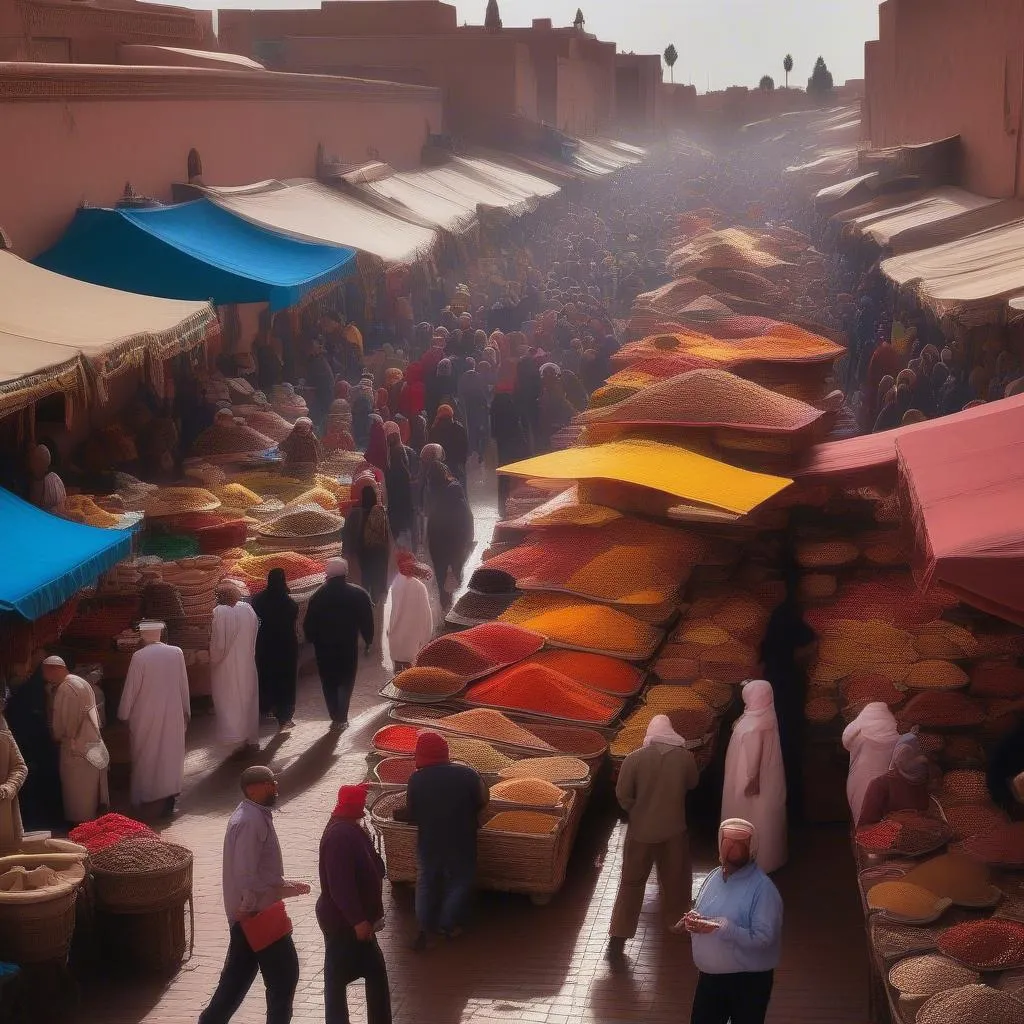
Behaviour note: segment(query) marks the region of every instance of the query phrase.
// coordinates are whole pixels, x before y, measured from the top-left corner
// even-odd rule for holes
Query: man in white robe
[[[726,756],[722,806],[722,819],[741,818],[753,825],[759,838],[758,864],[767,875],[785,865],[788,855],[787,832],[786,784],[779,732],[771,684],[764,680],[751,680],[744,685],[741,693],[745,710],[734,726]]]
[[[165,623],[145,620],[138,626],[145,645],[132,656],[117,716],[129,724],[131,753],[131,802],[135,807],[163,800],[163,813],[168,816],[173,813],[175,800],[183,786],[186,729],[190,716],[190,703],[187,671],[182,649],[160,642]]]
[[[213,613],[210,653],[212,695],[216,717],[217,739],[219,743],[236,747],[241,752],[248,748],[258,747],[259,717],[258,677],[254,651],[260,622],[252,607],[241,601],[237,587],[227,584],[218,589],[216,606]]]
[[[109,753],[102,739],[95,693],[91,685],[83,678],[70,674],[63,660],[55,655],[43,661],[43,675],[52,699],[51,729],[54,739],[60,746],[59,766],[65,819],[70,823],[77,824],[97,818],[101,807],[109,806],[108,780]]]
[[[429,593],[423,581],[433,575],[428,567],[418,562],[410,551],[399,550],[395,556],[399,573],[392,584],[390,595],[390,612],[387,635],[390,655],[396,672],[409,667],[415,660],[420,649],[432,639],[434,628]]]

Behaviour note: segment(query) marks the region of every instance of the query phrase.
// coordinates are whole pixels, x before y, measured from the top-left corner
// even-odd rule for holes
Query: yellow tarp
[[[602,479],[641,486],[667,493],[682,499],[745,515],[793,482],[785,478],[743,470],[680,447],[651,441],[630,440],[563,450],[501,467],[500,472],[521,477],[562,480]]]

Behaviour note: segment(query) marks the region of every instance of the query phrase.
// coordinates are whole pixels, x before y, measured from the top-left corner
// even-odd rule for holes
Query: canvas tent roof
[[[894,236],[907,230],[936,224],[955,216],[991,205],[997,201],[954,187],[943,187],[909,198],[896,197],[878,208],[848,211],[841,217],[854,231],[870,237],[882,247],[886,247]]]
[[[4,571],[0,575],[0,612],[15,612],[32,622],[61,605],[83,587],[93,583],[99,575],[130,554],[131,540],[129,531],[103,529],[74,523],[49,514],[27,503],[4,489],[0,489],[0,519],[4,526],[0,539],[0,555],[3,559]]]
[[[494,178],[453,162],[412,172],[409,176],[420,188],[443,197],[460,197],[482,207],[503,210],[516,217],[537,208],[537,197],[509,181],[501,182]]]
[[[471,230],[477,223],[477,202],[446,189],[429,189],[415,172],[400,172],[371,181],[353,183],[351,187],[355,194],[373,201],[400,204],[427,223],[452,234],[459,235]]]
[[[147,351],[162,360],[198,345],[218,322],[210,304],[143,296],[93,285],[44,270],[7,252],[0,252],[0,415],[7,415],[51,393],[84,386],[93,372],[102,380],[132,366],[141,366]]]
[[[899,285],[914,284],[923,302],[940,313],[962,306],[992,303],[1019,293],[1024,287],[1024,220],[1006,224],[937,246],[892,257],[881,263],[882,272]]]
[[[1024,528],[1020,514],[1024,498],[1024,395],[975,408],[973,418],[963,414],[931,422],[929,430],[906,435],[897,440],[900,474],[912,501],[919,549],[923,555],[923,583],[940,582],[976,606],[1024,626]]]
[[[297,179],[285,182],[273,180],[254,184],[243,189],[206,187],[204,191],[214,203],[245,220],[264,228],[307,242],[344,246],[373,255],[388,263],[414,263],[428,255],[436,242],[436,231],[400,219],[345,193],[308,179]]]
[[[789,479],[744,470],[674,445],[651,441],[634,440],[613,442],[584,447],[569,448],[501,467],[499,472],[520,477],[570,481],[588,479],[616,481],[657,490],[685,500],[736,513],[748,513],[792,483]]]
[[[890,236],[887,248],[890,254],[897,255],[917,250],[931,248],[999,226],[1024,220],[1024,202],[1017,200],[1001,200],[939,221],[905,229]]]
[[[537,200],[552,197],[560,191],[559,186],[539,176],[498,161],[479,156],[457,157],[453,162],[455,166],[471,174],[479,176],[485,180],[516,189]]]
[[[304,242],[258,227],[205,199],[173,206],[142,209],[79,209],[62,240],[36,260],[39,265],[81,280],[138,293],[183,299],[211,299],[215,304],[268,302],[274,311],[297,304],[309,291],[343,277],[355,270],[355,252],[348,248]]]

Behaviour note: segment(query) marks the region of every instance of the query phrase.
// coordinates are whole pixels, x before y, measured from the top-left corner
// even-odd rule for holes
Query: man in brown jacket
[[[657,715],[649,724],[643,746],[629,755],[622,764],[616,788],[617,799],[629,817],[623,853],[622,872],[610,926],[609,957],[621,957],[626,939],[635,935],[647,883],[652,867],[657,866],[661,908],[665,921],[673,925],[689,910],[692,900],[692,873],[689,850],[685,802],[687,793],[697,785],[699,777],[696,761],[665,715]]]

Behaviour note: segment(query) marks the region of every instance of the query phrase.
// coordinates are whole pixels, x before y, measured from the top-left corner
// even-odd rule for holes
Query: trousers
[[[690,909],[692,901],[692,873],[688,839],[688,834],[684,832],[659,843],[646,843],[631,839],[627,830],[624,846],[620,883],[610,923],[610,936],[618,938],[631,938],[635,935],[644,900],[646,887],[652,868],[657,867],[660,903],[664,923],[671,928]]]
[[[428,863],[418,856],[415,901],[416,916],[421,930],[430,933],[447,932],[459,927],[464,923],[475,881],[475,863],[469,862],[457,865]]]
[[[318,658],[317,662],[325,704],[332,722],[347,722],[352,693],[354,689],[358,668],[357,663],[350,668],[339,668],[332,664],[326,664]]]
[[[691,1024],[764,1024],[773,986],[773,971],[719,974],[699,974],[691,1016]]]
[[[239,923],[231,926],[228,951],[217,988],[210,1002],[199,1018],[199,1024],[227,1024],[243,1002],[258,972],[262,974],[266,990],[267,1024],[291,1024],[293,1001],[299,977],[299,969],[297,953],[291,935],[285,936],[259,952],[252,950]]]
[[[324,933],[325,947],[324,995],[326,1024],[349,1024],[350,1020],[346,988],[348,984],[360,978],[364,979],[367,1013],[367,1024],[391,1024],[392,1017],[389,985],[385,961],[376,937],[367,942],[361,942],[350,928],[342,931]]]

